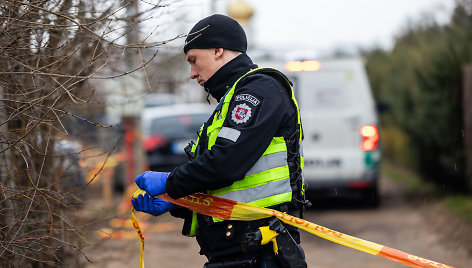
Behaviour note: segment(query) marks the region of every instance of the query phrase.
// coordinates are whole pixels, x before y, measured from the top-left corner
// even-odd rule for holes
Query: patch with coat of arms
[[[235,94],[232,100],[230,106],[228,110],[227,118],[227,122],[235,128],[240,129],[244,128],[249,125],[256,120],[257,120],[260,107],[261,107],[264,99],[257,95],[252,92],[248,92],[242,93]]]
[[[251,107],[249,107],[246,103],[243,103],[236,105],[232,111],[231,115],[231,119],[237,124],[239,124],[246,123],[250,118],[252,114],[251,113]]]

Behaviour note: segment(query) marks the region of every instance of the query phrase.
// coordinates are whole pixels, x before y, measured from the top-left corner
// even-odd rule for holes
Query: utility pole
[[[136,176],[144,171],[144,151],[141,142],[141,124],[140,115],[142,108],[143,78],[142,71],[140,70],[124,77],[122,81],[122,86],[125,93],[125,105],[123,106],[122,121],[125,130],[124,149],[126,156],[126,181],[128,187],[131,184]],[[135,45],[139,43],[139,9],[137,0],[123,0],[123,5],[126,5],[126,14],[129,19],[126,31],[126,35],[127,45]],[[135,69],[141,64],[138,48],[132,48],[128,47],[125,51],[125,60],[127,70]]]
[[[468,64],[463,67],[463,122],[463,133],[465,149],[466,167],[466,178],[469,185],[469,189],[472,189],[472,104],[472,64]]]

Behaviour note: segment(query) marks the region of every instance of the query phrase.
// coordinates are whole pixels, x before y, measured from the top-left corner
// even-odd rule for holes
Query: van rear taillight
[[[371,151],[376,149],[378,144],[379,138],[378,128],[374,125],[365,125],[360,129],[360,133],[363,139],[360,145],[362,150],[367,151]]]

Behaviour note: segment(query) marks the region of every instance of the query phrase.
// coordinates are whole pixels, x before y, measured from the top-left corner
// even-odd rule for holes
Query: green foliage
[[[410,142],[409,136],[403,131],[399,128],[386,125],[381,128],[380,138],[382,142],[383,152],[384,157],[395,163],[405,166],[405,163],[409,163],[411,166],[415,166],[415,158],[413,158],[410,152],[409,146]]]
[[[381,122],[384,132],[384,151],[394,162],[403,164],[420,172],[422,176],[448,189],[466,189],[464,145],[463,138],[462,98],[463,64],[472,63],[472,12],[468,12],[472,6],[472,0],[459,2],[448,25],[439,25],[432,21],[425,21],[409,27],[397,38],[394,48],[390,51],[375,49],[365,53],[367,71],[377,100],[387,102],[390,107],[389,111],[381,115]]]
[[[444,201],[447,207],[451,209],[455,214],[465,218],[470,222],[472,223],[472,200],[470,196],[462,195],[458,195],[456,196],[451,196],[445,199]]]
[[[414,193],[416,196],[420,196],[420,193],[425,194],[432,196],[440,196],[438,193],[438,187],[430,182],[426,181],[418,174],[410,170],[396,164],[388,160],[383,161],[382,168],[382,172],[387,178],[396,182],[400,184],[406,191],[405,193],[410,194]]]

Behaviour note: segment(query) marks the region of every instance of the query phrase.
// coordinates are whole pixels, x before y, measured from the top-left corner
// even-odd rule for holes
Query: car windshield
[[[197,133],[202,125],[208,118],[210,114],[180,114],[182,115],[177,115],[158,118],[151,120],[150,129],[150,135],[156,135],[163,136],[167,138],[175,139],[193,137],[197,135]]]

